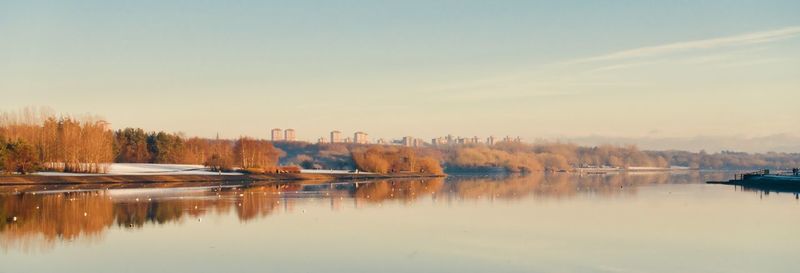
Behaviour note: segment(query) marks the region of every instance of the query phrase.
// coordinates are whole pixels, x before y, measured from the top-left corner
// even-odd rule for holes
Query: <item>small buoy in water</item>
[[[37,206],[36,205],[36,209],[39,209],[41,207]]]
[[[243,197],[243,194],[239,194],[240,197]]]
[[[151,198],[148,198],[148,201],[151,201]]]
[[[139,200],[139,198],[136,198],[135,201],[138,202]]]
[[[88,213],[86,212],[84,212],[84,216],[88,216]]]
[[[17,217],[15,215],[12,219],[13,221],[17,221]]]
[[[194,206],[194,209],[198,209],[198,206]]]

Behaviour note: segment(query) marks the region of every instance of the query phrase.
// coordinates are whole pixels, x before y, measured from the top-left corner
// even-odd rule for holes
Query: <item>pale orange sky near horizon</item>
[[[800,106],[800,17],[795,16],[800,4],[792,1],[709,1],[701,3],[580,3],[448,1],[433,3],[418,1],[349,4],[313,3],[243,3],[229,5],[177,1],[169,4],[150,2],[79,1],[75,3],[0,2],[0,110],[11,111],[27,106],[47,106],[66,114],[94,113],[106,117],[115,128],[129,127],[182,132],[205,137],[250,135],[267,138],[269,128],[296,128],[299,138],[314,141],[332,130],[369,132],[372,138],[394,139],[409,135],[426,139],[449,134],[465,136],[519,136],[525,139],[616,139],[623,142],[641,139],[678,138],[677,148],[715,147],[725,138],[740,149],[798,151]],[[753,137],[777,136],[769,148],[753,147]]]

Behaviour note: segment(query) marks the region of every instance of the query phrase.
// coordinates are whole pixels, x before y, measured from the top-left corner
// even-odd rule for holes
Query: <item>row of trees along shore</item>
[[[276,170],[280,151],[274,148],[270,141],[244,137],[235,140],[221,139],[211,139],[194,137],[188,138],[183,135],[163,132],[146,132],[142,129],[136,128],[126,128],[114,132],[114,144],[113,148],[116,152],[115,162],[124,163],[194,164],[203,164],[215,171],[230,171],[237,167],[254,172],[271,172]]]
[[[89,173],[100,173],[108,171],[108,163],[113,160],[112,139],[112,134],[106,122],[94,116],[87,116],[80,118],[66,116],[57,118],[53,116],[42,116],[36,115],[32,112],[23,112],[18,115],[3,113],[0,117],[0,168],[6,172],[18,172],[24,174],[41,169],[64,172]]]
[[[442,150],[442,162],[449,168],[460,169],[502,168],[512,172],[549,171],[566,170],[582,167],[599,167],[603,166],[620,168],[639,167],[649,167],[668,168],[672,166],[678,166],[696,169],[721,170],[776,169],[789,169],[800,166],[800,153],[758,153],[754,154],[725,151],[711,154],[704,151],[698,152],[676,151],[643,151],[632,145],[623,146],[605,145],[589,147],[568,143],[555,143],[551,142],[535,143],[501,142],[494,145],[471,145],[451,147]]]
[[[587,147],[569,143],[545,142],[535,143],[501,142],[494,145],[475,144],[438,147],[406,148],[402,149],[394,146],[338,144],[314,144],[303,142],[276,142],[275,146],[286,154],[281,159],[282,164],[295,164],[307,168],[335,169],[356,167],[363,170],[378,172],[407,171],[412,168],[401,160],[408,151],[413,150],[419,159],[424,157],[426,162],[437,161],[448,171],[484,171],[490,169],[500,169],[510,172],[529,172],[571,170],[582,167],[614,167],[618,168],[641,167],[669,168],[673,165],[695,169],[720,170],[789,169],[800,166],[800,153],[747,153],[724,151],[715,153],[679,151],[651,151],[641,150],[633,145],[620,146],[610,145],[603,145]]]
[[[49,111],[27,108],[17,112],[0,114],[0,172],[25,174],[39,170],[82,173],[103,173],[108,171],[111,163],[203,164],[215,171],[229,171],[237,168],[252,172],[277,172],[279,164],[301,166],[308,169],[357,169],[380,173],[411,172],[442,173],[442,166],[449,170],[499,168],[512,172],[527,172],[565,170],[589,166],[634,167],[661,167],[680,166],[703,169],[724,169],[735,170],[765,168],[785,169],[800,166],[800,153],[769,153],[753,154],[725,151],[716,153],[676,151],[643,151],[634,146],[619,146],[605,145],[589,147],[566,143],[531,143],[503,142],[493,145],[464,145],[436,148],[432,147],[412,148],[382,145],[313,144],[304,142],[274,142],[246,137],[241,137],[235,140],[188,137],[180,133],[150,132],[137,128],[127,128],[113,131],[103,119],[95,116],[56,116]]]
[[[387,146],[377,145],[372,145],[368,146],[357,146],[352,149],[351,154],[354,164],[358,169],[370,172],[383,173],[394,173],[407,172],[436,174],[443,174],[443,170],[438,160],[433,156],[420,154],[414,149],[406,147]]]
[[[245,137],[234,140],[186,137],[182,134],[159,132],[146,132],[142,129],[128,128],[112,131],[107,122],[96,116],[56,116],[49,111],[27,108],[17,112],[8,112],[0,113],[0,172],[26,174],[37,171],[47,171],[81,173],[104,173],[109,171],[110,163],[203,164],[216,171],[230,171],[237,167],[249,172],[274,172],[278,170],[277,166],[280,153],[269,141]]]

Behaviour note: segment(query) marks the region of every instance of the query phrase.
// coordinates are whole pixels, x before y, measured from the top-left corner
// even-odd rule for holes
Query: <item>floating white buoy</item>
[[[17,221],[17,217],[15,215],[12,220],[15,221]]]
[[[243,197],[243,194],[239,194],[240,197]]]
[[[139,198],[136,198],[135,201],[138,202],[139,200]]]
[[[86,212],[84,212],[84,216],[88,216],[88,213]]]
[[[37,206],[36,205],[36,209],[39,209],[41,207]]]

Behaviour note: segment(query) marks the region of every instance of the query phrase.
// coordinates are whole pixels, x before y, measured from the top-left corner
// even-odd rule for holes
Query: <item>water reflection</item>
[[[570,198],[583,195],[608,197],[635,195],[640,186],[673,183],[701,183],[706,180],[723,179],[728,174],[709,174],[689,172],[680,174],[610,175],[579,176],[567,174],[537,174],[526,176],[456,176],[445,179],[401,180],[384,180],[353,183],[290,184],[165,184],[94,186],[90,185],[56,186],[32,186],[0,187],[0,246],[4,249],[47,249],[59,242],[77,240],[90,242],[101,240],[105,230],[112,228],[133,229],[186,221],[202,221],[207,214],[234,214],[242,222],[265,217],[278,212],[292,213],[297,203],[309,200],[325,200],[333,211],[348,207],[357,208],[391,202],[410,205],[422,199],[445,200],[449,203],[467,200],[513,200],[525,198]]]

